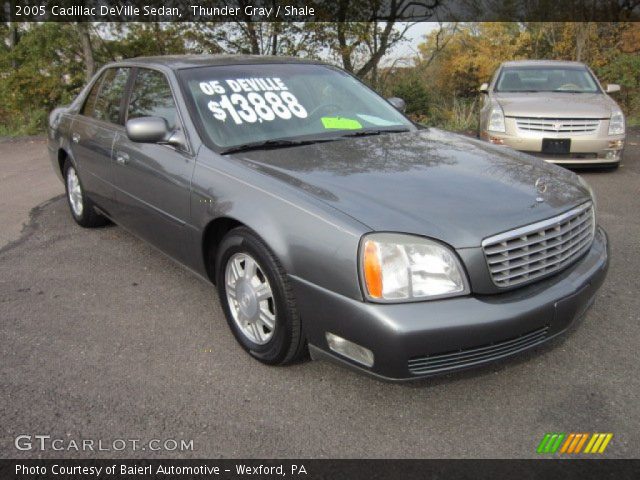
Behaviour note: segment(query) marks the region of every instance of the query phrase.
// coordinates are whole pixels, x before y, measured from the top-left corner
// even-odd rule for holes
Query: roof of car
[[[323,62],[314,60],[280,56],[244,55],[231,55],[223,54],[217,55],[202,54],[198,55],[183,55],[151,56],[130,58],[117,63],[129,63],[155,65],[162,65],[174,69],[180,69],[206,66],[262,64],[267,63],[297,63],[318,64]]]
[[[580,67],[584,68],[586,64],[579,62],[575,61],[553,60],[516,60],[514,61],[507,61],[502,64],[502,66],[507,67],[518,67],[541,66],[552,66],[556,67],[560,66],[565,67]]]

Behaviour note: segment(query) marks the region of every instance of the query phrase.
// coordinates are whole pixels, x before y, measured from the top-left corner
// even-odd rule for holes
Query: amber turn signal
[[[375,242],[369,240],[365,242],[363,266],[366,287],[370,297],[375,298],[382,298],[383,289],[382,278],[382,272],[379,247]]]

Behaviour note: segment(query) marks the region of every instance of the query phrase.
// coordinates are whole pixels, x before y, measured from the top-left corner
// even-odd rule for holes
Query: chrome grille
[[[548,325],[520,336],[488,345],[428,356],[411,358],[408,362],[409,371],[415,375],[443,373],[448,371],[466,368],[502,358],[515,354],[544,342],[547,337]]]
[[[593,203],[589,202],[558,216],[485,239],[482,243],[485,256],[493,282],[499,287],[510,287],[526,283],[560,270],[570,265],[590,247],[594,236],[595,226]]]
[[[519,117],[515,117],[516,123],[519,130],[527,131],[540,132],[571,133],[590,133],[594,132],[599,128],[600,119],[570,119]]]

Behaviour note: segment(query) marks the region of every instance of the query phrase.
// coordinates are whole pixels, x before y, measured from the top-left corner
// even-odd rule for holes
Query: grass
[[[0,126],[0,137],[16,137],[42,134],[46,132],[46,128],[48,116],[48,112],[44,110],[36,109],[19,112],[9,112],[0,110],[0,118],[6,120]]]
[[[626,119],[626,123],[628,127],[640,127],[640,115],[635,115],[633,116],[628,116]]]
[[[429,115],[414,115],[414,120],[426,126],[431,126],[455,132],[474,132],[477,130],[478,118],[477,104],[475,99],[454,98],[449,101],[442,101],[432,106],[431,111]]]

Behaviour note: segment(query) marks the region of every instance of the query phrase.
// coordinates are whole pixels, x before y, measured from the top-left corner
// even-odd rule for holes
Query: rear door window
[[[131,68],[109,68],[101,78],[89,95],[82,114],[84,114],[109,123],[116,124],[122,124],[121,119],[121,110],[127,83]],[[100,82],[99,91],[92,102],[92,97],[98,85]]]

